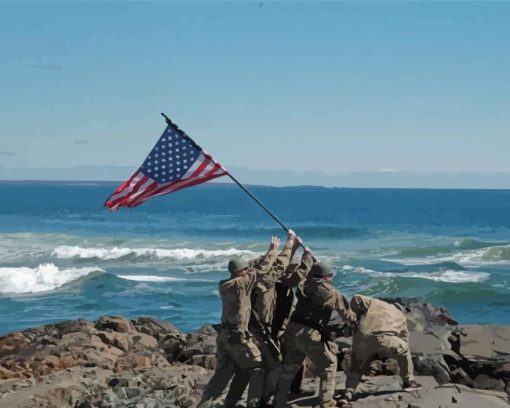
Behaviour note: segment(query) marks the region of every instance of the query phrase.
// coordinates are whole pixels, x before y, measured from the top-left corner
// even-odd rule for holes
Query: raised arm
[[[272,271],[277,279],[284,273],[288,266],[299,244],[295,233],[293,230],[289,230],[287,236],[287,240],[286,244],[283,249],[278,256],[275,262],[271,271]]]
[[[310,248],[306,247],[301,258],[301,262],[293,273],[285,277],[282,282],[289,288],[297,287],[301,282],[305,280],[311,269],[314,261],[313,253]],[[299,240],[299,237],[296,239]]]
[[[277,236],[273,236],[268,250],[266,254],[249,263],[249,268],[248,273],[244,276],[246,277],[245,282],[247,292],[248,290],[250,293],[259,278],[259,277],[267,275],[267,274],[273,265],[276,259],[278,249],[280,245],[280,240]]]
[[[306,279],[311,269],[314,262],[314,258],[313,253],[309,247],[306,247],[304,251],[302,256],[300,265],[298,267],[295,272],[299,277],[299,280],[302,281]]]

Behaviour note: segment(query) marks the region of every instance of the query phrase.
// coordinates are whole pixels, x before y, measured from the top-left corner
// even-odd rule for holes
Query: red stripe
[[[121,205],[126,201],[128,201],[131,196],[137,192],[140,188],[140,187],[150,178],[144,175],[135,185],[134,187],[127,195],[120,197],[112,202],[112,206]]]
[[[202,162],[192,174],[187,178],[189,179],[193,178],[197,176],[206,168],[210,161],[205,158]]]
[[[191,176],[186,179],[177,181],[176,182],[161,184],[159,188],[155,191],[150,194],[151,197],[160,193],[161,190],[165,190],[166,188],[171,187],[175,185],[180,185],[181,183],[185,183],[189,180],[191,180],[194,178],[204,170],[210,162],[210,160],[204,160],[197,168],[192,174]],[[136,202],[140,199],[144,199],[149,195],[145,193],[141,195],[144,197],[137,197]]]
[[[164,185],[157,189],[150,197],[156,196],[157,195],[161,195],[180,190],[181,189],[189,187],[203,183],[215,178],[223,176],[224,174],[213,175],[209,172],[208,174],[200,177],[191,179],[191,178],[176,183],[168,184]]]
[[[187,187],[191,187],[228,174],[222,166],[218,163],[208,154],[204,153],[202,161],[197,168],[188,178],[174,182],[164,184],[160,184],[155,181],[144,189],[137,197],[133,198],[133,195],[137,194],[142,185],[151,178],[144,175],[136,184],[130,192],[124,196],[106,203],[107,207],[111,209],[116,209],[122,206],[135,207],[141,204],[150,198],[176,191]],[[126,182],[122,184],[110,197],[120,193],[129,186],[137,174],[144,174],[138,171]],[[213,162],[214,166],[203,174],[200,174]]]
[[[154,182],[147,187],[142,194],[137,197],[132,201],[125,204],[126,206],[131,207],[135,207],[139,205],[144,201],[146,200],[142,199],[147,196],[151,196],[152,191],[156,189],[159,185],[159,183],[155,182]]]
[[[134,179],[139,173],[139,171],[136,171],[129,179],[129,180],[119,185],[115,191],[109,196],[104,205],[109,208],[113,206],[112,202],[109,200],[111,200],[113,196],[117,195],[126,189]]]

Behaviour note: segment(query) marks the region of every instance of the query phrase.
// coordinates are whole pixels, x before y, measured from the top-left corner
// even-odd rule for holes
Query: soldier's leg
[[[262,373],[262,360],[260,352],[250,336],[248,337],[239,344],[235,344],[229,345],[229,353],[239,368],[241,375],[249,377],[249,385],[247,401],[247,408],[254,408],[259,406],[262,393],[263,380]],[[240,381],[243,379],[239,377]],[[230,395],[236,395],[235,393]]]
[[[282,350],[283,352],[283,366],[281,374],[277,384],[274,402],[275,408],[287,407],[287,400],[291,385],[297,372],[299,371],[303,364],[306,354],[297,347],[297,339],[294,332],[293,327],[291,327],[284,337]]]
[[[263,385],[262,402],[267,403],[275,393],[277,384],[282,371],[282,363],[279,358],[275,357],[271,352],[268,346],[263,342],[259,338],[256,344],[258,345],[261,352],[262,360],[263,378]]]
[[[379,336],[378,335],[380,347],[391,357],[396,359],[400,369],[400,374],[404,382],[414,381],[414,378],[412,358],[407,337],[402,338],[395,335],[383,335]]]
[[[313,329],[307,329],[306,334],[302,338],[302,340],[299,345],[301,351],[307,354],[309,358],[320,372],[320,380],[319,397],[322,406],[328,406],[334,403],[335,383],[335,379],[337,367],[337,358],[335,353],[330,349],[328,344],[322,341],[322,337],[318,331]]]
[[[234,375],[228,392],[225,399],[224,404],[225,408],[235,407],[241,399],[244,392],[249,383],[250,376],[248,372],[242,371],[236,366]]]
[[[200,408],[206,408],[211,402],[220,397],[234,373],[235,366],[232,360],[221,344],[218,344],[217,356],[216,369],[208,384],[205,388],[200,402],[198,406]]]
[[[301,392],[301,385],[303,377],[304,371],[304,366],[303,364],[295,376],[292,382],[291,389],[290,388],[291,393],[298,394]]]
[[[351,398],[355,395],[357,386],[358,386],[362,375],[368,374],[376,349],[371,338],[363,337],[365,338],[358,337],[354,337],[353,342],[351,356],[351,363],[347,373],[346,384],[346,397]]]

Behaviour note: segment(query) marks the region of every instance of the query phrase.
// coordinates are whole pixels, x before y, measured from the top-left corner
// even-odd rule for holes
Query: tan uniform
[[[291,245],[287,244],[278,256],[276,261],[268,273],[261,276],[253,290],[252,297],[252,307],[259,318],[260,323],[264,325],[271,334],[276,301],[276,293],[275,288],[276,284],[282,277],[294,253],[296,248]],[[264,378],[262,400],[264,402],[268,402],[275,391],[278,380],[282,369],[281,356],[275,356],[271,351],[268,345],[264,340],[264,334],[260,332],[258,324],[252,320],[250,327],[250,332],[253,333],[255,343],[261,352],[263,373]],[[237,372],[228,394],[228,401],[239,401],[249,380],[246,375]],[[310,268],[313,261],[312,257],[304,253],[299,269]],[[276,343],[276,336],[272,335],[273,339]]]
[[[351,367],[347,376],[346,385],[347,391],[354,393],[362,375],[368,373],[374,355],[396,358],[400,368],[400,373],[404,381],[414,381],[413,366],[409,344],[409,339],[406,316],[396,306],[380,300],[356,294],[351,301],[351,308],[360,318],[358,329],[353,338]]]
[[[292,258],[294,246],[292,243],[287,243],[269,272],[261,277],[255,286],[252,297],[252,306],[259,317],[260,323],[266,327],[269,333],[271,330],[276,301],[276,295],[275,286],[278,280],[282,277]],[[275,391],[278,380],[282,370],[281,357],[273,354],[264,339],[263,334],[256,330],[253,330],[255,341],[261,352],[264,381],[263,386],[262,401],[268,402]]]
[[[262,391],[261,360],[260,352],[248,330],[248,326],[251,313],[251,293],[260,276],[267,274],[276,259],[276,250],[269,250],[265,256],[259,258],[250,264],[249,272],[243,276],[236,277],[220,282],[219,290],[222,303],[222,322],[217,339],[217,366],[214,374],[204,391],[200,407],[205,407],[212,401],[220,396],[237,369],[250,375],[250,386],[248,394],[248,407],[255,407],[259,404]],[[232,403],[226,400],[224,406],[228,407]]]
[[[331,351],[322,337],[321,330],[328,323],[331,312],[335,309],[344,320],[352,320],[353,316],[345,306],[340,292],[330,283],[323,279],[317,278],[309,278],[304,285],[302,293],[298,291],[298,302],[284,335],[283,352],[283,370],[275,398],[275,407],[285,407],[289,390],[295,375],[302,365],[305,358],[309,358],[317,369],[321,371],[319,396],[322,406],[329,406],[334,404],[335,378],[337,366],[337,358],[335,353]]]

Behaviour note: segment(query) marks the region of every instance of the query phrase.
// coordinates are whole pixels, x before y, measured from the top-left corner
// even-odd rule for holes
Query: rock
[[[203,367],[209,369],[215,369],[216,367],[216,357],[213,355],[201,355],[197,354],[199,355],[193,355],[190,362],[191,364]]]
[[[458,344],[456,352],[467,359],[483,359],[481,360],[506,358],[510,357],[510,326],[486,325],[460,325],[453,335],[458,339]]]
[[[492,378],[485,374],[479,374],[474,380],[474,384],[476,388],[487,390],[491,390],[505,392],[505,384],[504,380]]]
[[[101,331],[97,333],[97,336],[104,344],[109,345],[125,352],[129,350],[133,343],[131,336],[123,333],[109,332]]]
[[[141,356],[137,354],[133,353],[128,353],[128,354],[118,359],[115,364],[113,371],[117,373],[133,369],[146,369],[151,366],[151,362],[149,357]]]
[[[182,358],[186,361],[192,361],[192,357],[195,355],[215,355],[216,351],[216,343],[217,331],[210,325],[200,327],[199,331],[188,334],[187,339],[187,343],[185,348],[182,354]]]
[[[139,350],[144,350],[148,349],[152,350],[156,350],[159,348],[157,339],[154,337],[150,335],[142,333],[136,333],[132,338],[132,339],[134,343],[133,347],[134,347]]]
[[[438,383],[441,384],[450,383],[450,370],[448,366],[441,355],[428,355],[413,355],[413,361],[415,372],[424,375],[429,375],[435,378]]]
[[[184,361],[184,354],[186,343],[186,338],[184,335],[173,333],[169,333],[159,340],[158,345],[160,349],[165,350],[164,351],[169,362]]]
[[[11,333],[4,336],[0,337],[0,359],[11,354],[18,352],[32,342],[20,332],[15,333]]]
[[[116,316],[104,316],[96,321],[95,328],[98,330],[107,331],[105,330],[110,330],[121,333],[133,333],[136,331],[132,322],[129,320]]]
[[[176,326],[169,322],[162,320],[150,317],[140,317],[140,318],[131,320],[134,326],[137,331],[142,333],[147,334],[159,340],[169,333],[184,335],[184,333]]]

